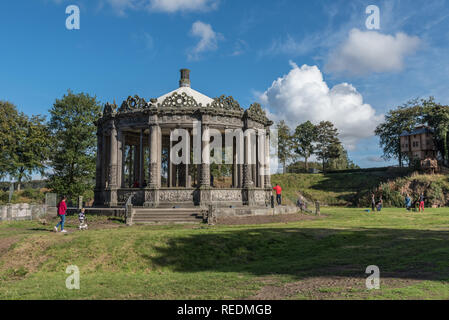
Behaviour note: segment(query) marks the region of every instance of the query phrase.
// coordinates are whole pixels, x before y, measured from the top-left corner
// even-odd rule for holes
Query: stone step
[[[202,216],[201,209],[197,207],[193,207],[189,208],[134,208],[133,223],[136,224],[144,224],[167,223],[175,223],[179,224],[186,223],[198,223],[202,222]]]
[[[134,220],[139,219],[202,219],[202,216],[196,215],[167,215],[151,214],[148,214],[144,215],[134,215],[133,218]]]
[[[143,216],[145,217],[139,216],[134,216],[133,218],[133,222],[144,221],[199,221],[197,222],[202,221],[202,217],[196,216]]]
[[[160,214],[199,214],[203,211],[196,209],[147,209],[135,209],[134,212],[136,214],[151,214],[155,213]]]
[[[146,225],[153,224],[197,224],[201,222],[202,221],[194,220],[180,220],[176,219],[178,220],[145,220],[139,221],[141,220],[133,221],[134,224],[142,224]]]

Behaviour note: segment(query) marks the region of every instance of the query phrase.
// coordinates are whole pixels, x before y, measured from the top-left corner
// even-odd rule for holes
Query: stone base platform
[[[125,208],[121,207],[111,208],[86,208],[86,215],[96,215],[125,218],[128,225],[132,225],[136,223],[171,223],[198,222],[215,223],[217,218],[222,217],[268,216],[288,214],[295,214],[300,210],[293,206],[259,207],[240,206],[232,207],[219,207],[215,206],[203,207],[199,206],[166,208],[168,207],[149,208],[133,206],[130,212],[126,212]],[[76,208],[69,208],[67,211],[68,214],[77,214],[80,210]]]

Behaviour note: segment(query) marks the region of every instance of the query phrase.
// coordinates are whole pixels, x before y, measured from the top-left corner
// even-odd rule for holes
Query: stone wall
[[[38,219],[46,215],[50,211],[46,205],[41,205],[19,204],[11,204],[5,205],[0,206],[0,221],[10,221],[29,220]]]

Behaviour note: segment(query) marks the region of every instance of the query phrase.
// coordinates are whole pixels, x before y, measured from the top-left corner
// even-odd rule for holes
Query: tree
[[[95,176],[96,164],[96,127],[94,123],[99,117],[101,111],[101,107],[96,98],[84,93],[75,94],[70,91],[60,99],[56,99],[55,103],[50,111],[51,117],[49,124],[53,143],[52,146],[52,152],[50,157],[53,173],[49,175],[49,187],[57,193],[66,195],[70,198],[76,197],[93,188]]]
[[[424,122],[434,130],[434,143],[436,147],[440,153],[443,159],[443,160],[449,161],[449,150],[448,146],[449,142],[449,137],[448,133],[449,127],[449,107],[441,105],[435,102],[433,97],[426,100],[422,100],[423,110],[424,116],[423,118]]]
[[[308,159],[314,154],[315,148],[314,144],[317,138],[317,129],[309,120],[296,128],[293,136],[293,140],[294,152],[300,156],[304,158],[306,173],[308,170]]]
[[[30,118],[24,114],[18,112],[15,106],[9,103],[0,103],[1,107],[0,116],[0,124],[1,154],[0,167],[1,175],[9,174],[9,176],[17,179],[17,189],[21,190],[21,185],[24,179],[29,178],[32,173],[37,172],[44,174],[45,162],[47,159],[49,147],[49,137],[47,127],[45,123],[45,118],[38,116],[33,116]]]
[[[292,141],[291,136],[290,129],[283,119],[276,126],[278,137],[278,154],[280,163],[282,163],[283,167],[283,173],[286,173],[286,169],[287,169],[286,165],[288,161],[292,158],[293,153],[292,152]]]
[[[385,118],[385,122],[377,126],[375,133],[380,139],[380,145],[383,149],[383,157],[385,160],[389,160],[393,158],[398,159],[400,168],[403,166],[403,158],[404,156],[401,151],[400,140],[400,135],[405,131],[411,131],[418,125],[423,123],[423,108],[419,103],[419,99],[415,99],[409,101],[403,105],[397,107],[397,109],[389,111]]]
[[[3,101],[0,101],[0,178],[4,178],[12,169],[12,160],[11,158],[14,153],[15,137],[15,132],[17,132],[19,127],[19,114],[16,107],[11,103]]]
[[[338,131],[331,122],[327,121],[322,121],[317,127],[317,141],[316,152],[318,159],[322,161],[322,168],[324,173],[325,167],[326,162],[330,159],[338,158],[340,155],[340,148],[341,144],[338,138]]]
[[[45,123],[45,118],[41,116],[36,115],[29,118],[23,114],[19,114],[19,127],[15,134],[14,154],[11,156],[12,166],[9,172],[10,176],[17,178],[17,190],[21,189],[22,180],[30,178],[33,172],[38,172],[42,175],[44,175],[45,165],[46,160],[48,159],[50,142],[48,128]]]
[[[340,170],[355,169],[359,169],[359,167],[352,162],[349,158],[347,150],[344,149],[343,145],[337,143],[336,147],[338,150],[339,156],[334,158],[329,159],[328,164],[328,168],[331,170]]]

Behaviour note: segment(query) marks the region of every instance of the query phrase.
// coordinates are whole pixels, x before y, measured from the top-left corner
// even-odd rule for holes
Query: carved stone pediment
[[[236,111],[243,111],[238,102],[231,96],[225,97],[227,96],[223,95],[215,99],[211,104],[207,106],[213,108],[222,109]]]
[[[115,103],[113,104],[106,103],[104,107],[103,114],[104,115],[109,115],[115,112],[116,112],[117,106]]]
[[[137,94],[133,97],[129,96],[122,104],[119,110],[119,112],[128,112],[136,110],[142,110],[148,108],[148,104],[144,98],[140,98]]]
[[[253,103],[250,107],[245,113],[247,117],[256,121],[266,124],[270,124],[272,122],[267,118],[265,110],[264,111],[259,103]]]
[[[188,108],[190,109],[197,108],[201,107],[201,104],[198,104],[196,100],[192,97],[188,95],[184,92],[180,94],[176,92],[166,98],[165,98],[162,104],[158,104],[159,109],[160,108]]]

